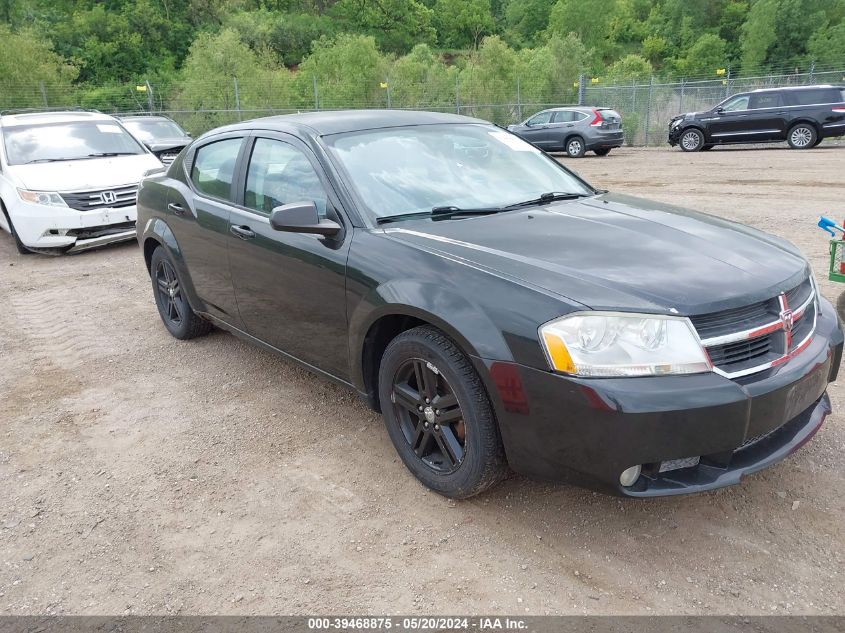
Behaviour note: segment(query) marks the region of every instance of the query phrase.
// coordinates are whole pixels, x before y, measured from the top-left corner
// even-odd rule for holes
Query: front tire
[[[154,296],[159,313],[163,323],[172,336],[181,340],[187,340],[208,334],[212,328],[212,324],[194,313],[187,299],[180,279],[173,263],[163,247],[158,246],[152,254],[150,270]]]
[[[792,149],[808,149],[815,146],[818,138],[817,130],[811,124],[805,123],[798,123],[789,130],[787,134],[787,142]]]
[[[681,149],[686,152],[693,152],[700,151],[705,146],[705,141],[703,133],[699,130],[695,128],[690,128],[682,133],[679,142]]]
[[[467,356],[442,332],[430,326],[421,326],[400,334],[387,347],[382,358],[379,373],[379,395],[385,424],[392,443],[404,464],[424,486],[447,497],[461,499],[475,495],[489,488],[501,480],[507,470],[505,457],[494,412],[482,382]]]
[[[565,150],[568,156],[572,158],[579,158],[583,157],[586,151],[584,140],[579,136],[574,136],[566,141]]]

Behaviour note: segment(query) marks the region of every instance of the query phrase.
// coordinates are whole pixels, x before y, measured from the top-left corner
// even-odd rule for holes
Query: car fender
[[[363,393],[365,385],[363,373],[363,353],[367,335],[374,324],[383,317],[397,315],[413,317],[434,325],[452,338],[465,353],[476,357],[499,360],[513,360],[513,355],[500,330],[481,307],[472,303],[455,289],[431,282],[409,279],[390,281],[376,287],[360,300],[349,316],[350,350],[352,383]]]
[[[197,296],[188,267],[184,259],[182,250],[175,236],[166,221],[160,217],[150,217],[139,234],[139,241],[142,247],[148,272],[152,275],[150,268],[150,258],[153,250],[149,245],[153,242],[162,247],[166,250],[177,270],[181,283],[192,309],[202,311],[202,303]]]

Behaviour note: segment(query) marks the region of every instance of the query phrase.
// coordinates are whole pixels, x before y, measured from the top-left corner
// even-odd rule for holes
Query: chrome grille
[[[178,151],[173,153],[164,153],[159,155],[159,159],[162,163],[164,165],[169,167],[178,155]]]
[[[716,371],[730,378],[739,377],[772,367],[784,361],[807,345],[815,329],[816,315],[815,289],[811,280],[807,278],[804,282],[780,295],[750,305],[714,313],[694,316],[690,318],[707,350]]]
[[[60,192],[61,196],[69,207],[79,210],[85,211],[108,208],[117,208],[129,206],[136,204],[138,185],[134,184],[114,188],[73,192]]]

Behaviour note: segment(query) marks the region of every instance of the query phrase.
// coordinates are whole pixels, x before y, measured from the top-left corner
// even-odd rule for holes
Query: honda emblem
[[[100,195],[102,202],[109,205],[114,204],[117,200],[117,195],[112,191],[103,191]]]

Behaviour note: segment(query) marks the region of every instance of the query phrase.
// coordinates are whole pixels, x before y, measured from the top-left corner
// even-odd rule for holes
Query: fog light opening
[[[624,487],[630,487],[637,481],[641,473],[642,469],[642,465],[637,465],[626,469],[620,475],[619,482]]]

